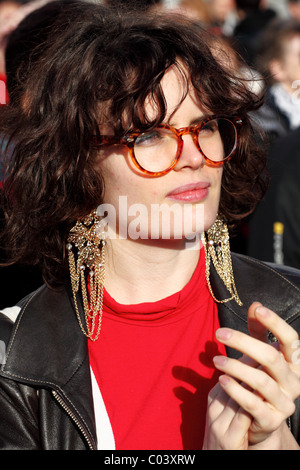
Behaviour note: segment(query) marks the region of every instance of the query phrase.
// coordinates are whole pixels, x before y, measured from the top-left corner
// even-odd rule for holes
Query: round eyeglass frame
[[[147,170],[140,165],[135,156],[134,150],[134,146],[137,138],[141,136],[144,132],[137,131],[135,132],[129,133],[121,137],[110,135],[105,135],[93,136],[92,139],[93,144],[98,147],[114,145],[123,145],[127,147],[132,161],[136,168],[146,175],[156,177],[162,176],[170,172],[177,164],[181,156],[184,142],[181,136],[190,134],[196,147],[201,154],[208,165],[214,167],[221,167],[233,157],[237,150],[239,144],[240,132],[243,122],[241,118],[237,116],[217,115],[212,115],[202,120],[199,124],[177,129],[167,124],[162,124],[154,127],[160,129],[167,129],[174,133],[177,139],[177,152],[175,157],[167,169],[158,172],[154,172]],[[198,138],[200,132],[203,126],[214,119],[222,119],[230,121],[234,126],[236,134],[235,144],[230,154],[222,160],[217,162],[210,159],[205,155],[200,146]]]

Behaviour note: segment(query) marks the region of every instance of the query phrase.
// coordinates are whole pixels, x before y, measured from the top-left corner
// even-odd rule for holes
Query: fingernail
[[[225,328],[221,328],[216,331],[216,336],[220,341],[224,340],[223,341],[229,340],[232,335],[232,330]]]
[[[220,367],[224,367],[226,364],[228,360],[225,356],[215,356],[213,359],[215,365]]]
[[[268,309],[262,306],[260,306],[255,309],[255,313],[264,318],[266,318],[269,314],[269,313]]]
[[[225,375],[222,375],[219,377],[219,381],[221,385],[225,386],[229,383],[230,379],[229,377]]]

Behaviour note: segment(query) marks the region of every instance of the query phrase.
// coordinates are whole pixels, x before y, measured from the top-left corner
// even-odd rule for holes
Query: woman
[[[299,22],[292,19],[280,20],[280,19],[267,26],[261,39],[260,49],[257,58],[256,69],[266,78],[266,97],[264,105],[253,116],[268,136],[270,143],[273,143],[279,138],[298,128],[300,123],[299,90],[298,92],[299,84],[298,80],[299,74],[300,30]]]
[[[296,329],[299,325],[299,272],[279,270],[237,255],[230,258],[226,218],[230,227],[252,210],[263,191],[263,158],[255,143],[247,113],[258,105],[246,86],[228,74],[210,52],[210,39],[198,25],[172,17],[120,18],[114,12],[101,6],[81,4],[57,23],[43,57],[31,71],[19,105],[4,111],[1,127],[16,145],[8,179],[5,184],[8,246],[12,260],[42,265],[46,285],[1,315],[1,343],[6,346],[1,370],[0,443],[6,449],[215,449],[298,448],[299,426],[294,402],[300,393]],[[278,339],[275,349],[266,339],[268,330]],[[205,231],[201,243],[197,235]]]

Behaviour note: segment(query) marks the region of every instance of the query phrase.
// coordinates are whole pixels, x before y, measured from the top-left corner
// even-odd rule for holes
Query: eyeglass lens
[[[141,167],[150,172],[158,172],[163,171],[170,167],[177,155],[179,143],[179,138],[171,129],[156,128],[142,134],[135,140],[134,151],[135,157]],[[220,162],[227,158],[232,152],[236,144],[236,130],[235,126],[230,120],[223,118],[218,118],[209,121],[201,127],[198,136],[198,142],[201,150],[205,157],[214,162]]]

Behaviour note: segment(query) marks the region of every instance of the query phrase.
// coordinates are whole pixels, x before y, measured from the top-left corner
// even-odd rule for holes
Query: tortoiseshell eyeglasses
[[[205,160],[207,165],[215,167],[219,167],[232,158],[236,151],[238,146],[240,130],[242,125],[242,121],[239,117],[219,116],[214,115],[207,118],[195,125],[178,129],[168,125],[161,125],[144,132],[133,132],[120,137],[109,135],[93,136],[93,143],[100,147],[106,145],[125,145],[129,150],[130,156],[134,164],[142,173],[156,177],[161,176],[169,172],[175,167],[179,160],[182,152],[183,142],[182,136],[188,134],[192,136],[195,145]]]

